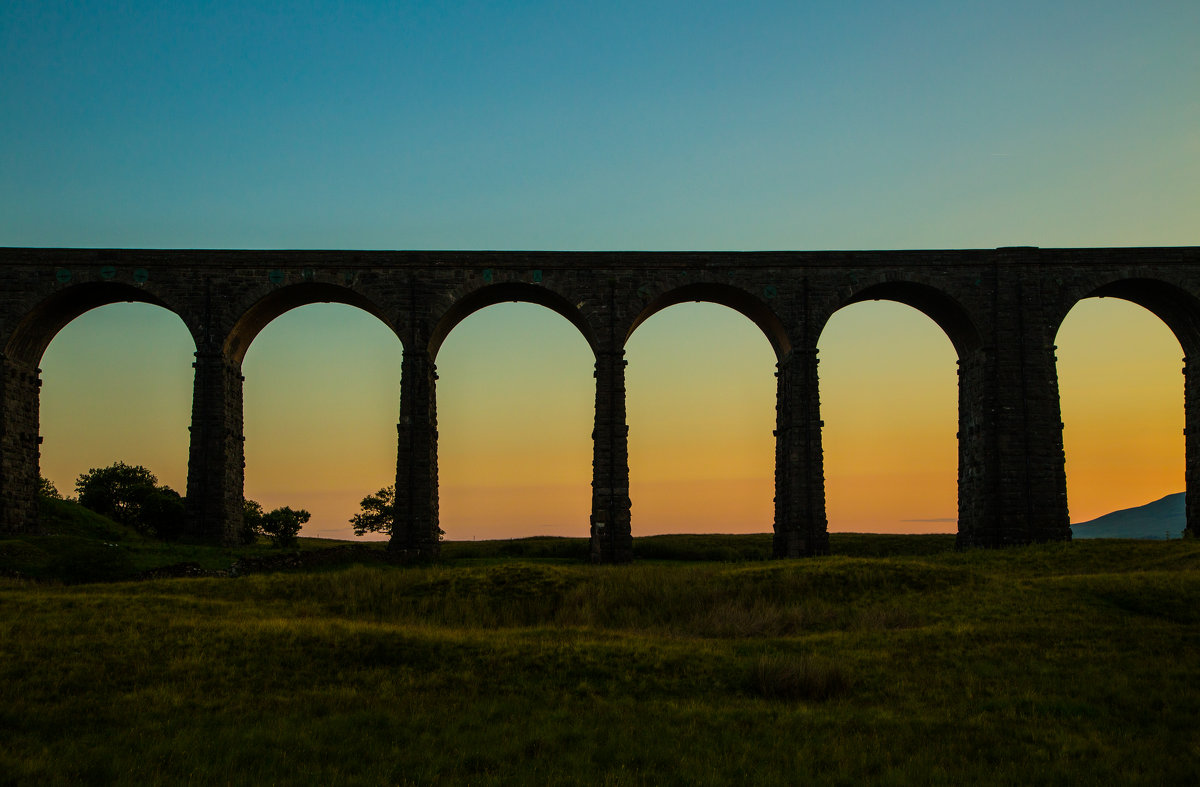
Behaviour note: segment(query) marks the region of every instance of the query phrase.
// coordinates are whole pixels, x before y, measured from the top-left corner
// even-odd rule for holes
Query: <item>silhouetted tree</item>
[[[245,544],[253,544],[259,536],[265,535],[262,528],[264,512],[262,506],[258,502],[243,498],[243,527],[240,540]]]
[[[391,535],[393,525],[394,515],[395,489],[392,484],[362,499],[361,504],[362,511],[350,519],[355,535],[361,536],[368,532],[379,532]]]
[[[143,533],[166,539],[180,536],[184,522],[185,506],[182,497],[168,486],[158,484],[156,476],[145,467],[127,465],[120,461],[108,467],[91,469],[77,478],[76,486],[79,504],[123,524],[131,526]]]
[[[356,536],[361,536],[368,532],[377,532],[391,535],[394,521],[395,491],[394,485],[390,485],[362,499],[360,504],[362,509],[360,513],[356,514],[349,520]],[[438,533],[439,539],[444,535],[444,531],[439,526]]]
[[[39,497],[58,500],[63,498],[53,483],[45,477],[40,477],[38,492]]]
[[[262,515],[261,524],[262,530],[272,541],[274,545],[281,548],[294,545],[297,541],[297,536],[302,524],[310,520],[310,513],[304,510],[294,510],[289,507],[281,507]]]

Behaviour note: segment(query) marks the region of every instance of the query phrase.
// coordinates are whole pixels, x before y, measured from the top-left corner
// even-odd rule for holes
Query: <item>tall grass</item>
[[[473,784],[961,783],[1188,783],[1200,769],[1194,716],[1200,700],[1192,654],[1200,643],[1200,546],[1194,542],[1094,542],[995,551],[735,562],[649,561],[615,568],[546,558],[466,557],[436,566],[352,566],[343,570],[66,586],[0,578],[0,784],[167,783]]]

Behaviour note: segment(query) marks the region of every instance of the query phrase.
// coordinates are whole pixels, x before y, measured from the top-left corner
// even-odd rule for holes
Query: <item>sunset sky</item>
[[[9,0],[0,18],[0,245],[207,248],[719,249],[939,248],[1200,244],[1199,4],[1193,2],[633,3],[68,3]],[[564,318],[532,304],[501,304],[472,315],[452,332],[437,357],[442,521],[448,538],[587,534],[594,383],[588,345]],[[720,306],[682,303],[650,318],[628,342],[628,388],[634,534],[771,529],[775,356],[750,320]],[[267,506],[296,505],[314,512],[306,533],[345,536],[359,498],[393,481],[401,345],[381,322],[348,306],[307,305],[265,328],[245,356],[246,494]],[[955,530],[956,361],[951,343],[929,319],[905,306],[871,301],[835,314],[819,342],[830,529],[914,532]],[[52,341],[42,363],[43,473],[67,492],[80,472],[118,460],[146,465],[177,490],[185,489],[193,346],[179,318],[150,306],[123,303],[84,314]],[[1073,522],[1183,490],[1181,349],[1169,330],[1140,307],[1109,299],[1084,302],[1069,315],[1057,339]]]

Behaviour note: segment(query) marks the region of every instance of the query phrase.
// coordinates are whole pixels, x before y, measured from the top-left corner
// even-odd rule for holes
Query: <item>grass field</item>
[[[757,560],[769,536],[681,536],[639,540],[640,562],[624,567],[587,566],[574,539],[447,544],[442,565],[403,567],[378,565],[224,578],[69,584],[0,578],[0,783],[469,784],[986,783],[1194,783],[1199,770],[1200,545],[1194,541],[1145,542],[1092,541],[956,554],[945,537],[833,536],[834,557],[783,562]],[[0,541],[0,564],[53,567],[51,538],[83,542],[90,524],[73,533]],[[208,548],[162,545],[156,561],[187,554],[218,562]],[[127,571],[152,562],[144,543],[117,562]]]

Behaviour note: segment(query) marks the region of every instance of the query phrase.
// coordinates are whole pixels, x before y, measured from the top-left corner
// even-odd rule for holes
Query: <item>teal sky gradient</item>
[[[776,249],[1194,245],[1200,215],[1200,3],[1184,1],[729,3],[616,2],[610,3],[73,2],[9,0],[0,14],[0,245],[179,248]],[[312,306],[282,317],[257,338],[246,358],[247,493],[267,504],[290,504],[299,493],[336,498],[320,521],[340,528],[347,503],[386,483],[394,461],[399,345],[382,325],[348,308]],[[489,534],[499,520],[475,520],[455,499],[481,499],[490,477],[562,478],[570,489],[555,511],[586,507],[592,362],[569,323],[530,307],[493,307],[457,326],[439,356],[444,512]],[[179,320],[141,305],[97,310],[65,329],[42,362],[46,472],[62,486],[88,467],[118,459],[145,464],[178,489],[184,484],[192,348]],[[682,483],[637,468],[669,469],[681,434],[720,434],[723,477],[751,485],[727,493],[762,500],[764,458],[747,447],[772,421],[769,347],[746,320],[680,305],[648,321],[630,341],[630,414],[634,483]],[[879,364],[910,347],[943,382],[954,369],[943,338],[876,303],[837,315],[821,345],[829,475],[857,438],[838,423],[852,388],[893,390],[937,413],[953,394],[905,393],[893,382],[855,380],[854,344],[900,343]],[[549,464],[506,468],[495,459],[513,452],[506,428],[533,420],[568,442],[539,447]],[[537,520],[511,481],[494,485],[494,510]],[[692,413],[656,409],[707,368]],[[763,366],[746,392],[729,389],[734,361]],[[707,423],[703,413],[718,407],[746,415],[740,425]],[[914,518],[945,518],[943,501],[914,504]],[[338,471],[357,452],[373,469],[350,478]],[[674,450],[652,434],[663,422],[674,422]],[[295,462],[291,486],[267,478]],[[683,353],[680,336],[695,337],[701,348]],[[697,486],[672,493],[695,501]],[[831,479],[831,524],[838,492]]]
[[[1200,51],[1194,44],[1200,6],[1192,2],[638,3],[73,3],[13,0],[0,14],[0,238],[7,245],[211,247],[678,249],[852,248],[1182,244],[1192,242],[1200,161]]]

